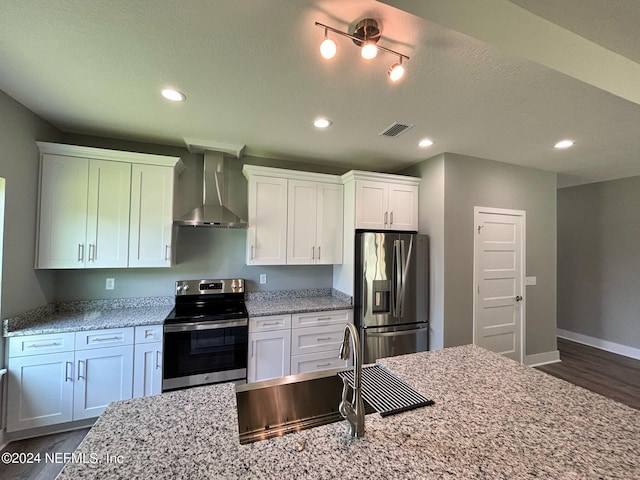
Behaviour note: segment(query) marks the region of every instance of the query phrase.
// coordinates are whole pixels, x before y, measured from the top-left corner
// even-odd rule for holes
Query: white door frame
[[[526,263],[526,211],[520,210],[506,209],[474,206],[474,223],[473,266],[473,343],[477,345],[476,332],[476,312],[478,297],[476,293],[478,290],[478,285],[476,271],[476,252],[478,237],[476,233],[479,223],[479,215],[484,213],[522,217],[522,233],[521,256],[520,260],[521,264],[521,273],[522,297],[520,312],[520,319],[521,323],[520,328],[521,335],[520,342],[520,363],[524,365],[526,338],[526,300],[525,289]]]

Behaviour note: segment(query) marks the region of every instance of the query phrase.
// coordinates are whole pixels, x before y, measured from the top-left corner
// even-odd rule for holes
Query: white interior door
[[[523,363],[524,297],[523,292],[525,212],[521,211],[475,208],[474,289],[474,340],[475,344]]]

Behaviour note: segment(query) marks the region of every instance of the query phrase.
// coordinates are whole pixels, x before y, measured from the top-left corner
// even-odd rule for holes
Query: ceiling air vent
[[[404,133],[415,125],[409,124],[403,124],[395,122],[380,133],[379,132],[379,136],[395,137],[399,136]]]

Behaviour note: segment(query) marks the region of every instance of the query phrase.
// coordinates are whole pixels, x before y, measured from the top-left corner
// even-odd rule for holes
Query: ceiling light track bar
[[[358,37],[345,32],[343,32],[327,25],[323,24],[319,22],[315,22],[315,26],[325,29],[342,36],[349,38],[354,41],[358,42],[362,42],[363,38]],[[378,49],[407,60],[411,57],[398,52],[387,48],[377,44],[375,45]]]

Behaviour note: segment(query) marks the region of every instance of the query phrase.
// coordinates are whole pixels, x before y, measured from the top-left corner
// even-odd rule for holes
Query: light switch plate
[[[267,282],[267,275],[265,274],[260,274],[259,281],[260,284],[266,284]]]
[[[531,276],[529,277],[525,277],[525,285],[528,286],[532,285],[536,285],[537,281],[537,279],[535,276]]]

